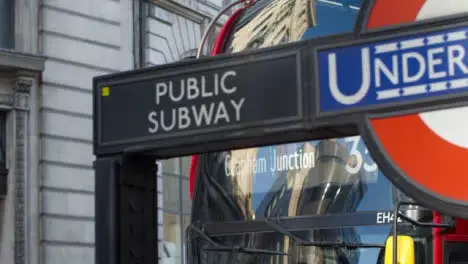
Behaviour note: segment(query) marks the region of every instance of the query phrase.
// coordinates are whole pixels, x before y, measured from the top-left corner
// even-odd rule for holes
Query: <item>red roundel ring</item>
[[[368,117],[362,125],[361,133],[371,153],[378,162],[382,169],[395,185],[418,202],[428,207],[450,215],[468,217],[468,163],[468,107],[459,107],[450,109],[392,117]],[[363,30],[391,26],[447,15],[451,15],[468,11],[468,5],[455,0],[379,0],[370,5],[363,17]]]

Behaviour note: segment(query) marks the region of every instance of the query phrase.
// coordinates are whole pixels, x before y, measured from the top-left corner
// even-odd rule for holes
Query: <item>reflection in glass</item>
[[[162,257],[161,255],[163,263],[180,263],[182,254],[181,249],[181,230],[180,215],[164,213],[164,225],[163,223],[164,229],[164,235],[163,240],[159,242],[159,246],[162,250]]]
[[[180,158],[170,158],[172,159],[162,160],[162,163],[163,173],[167,174],[176,175],[180,175],[181,171],[180,170]]]
[[[352,31],[361,5],[362,0],[258,0],[255,5],[245,11],[229,41],[227,52],[237,52],[249,49],[258,48],[263,48],[296,41],[300,40]]]
[[[181,195],[180,188],[180,178],[173,176],[167,175],[163,175],[163,188],[162,188],[164,196],[164,205],[163,205],[165,209],[174,210],[180,210],[180,193]]]
[[[232,52],[253,48],[259,48],[272,46],[287,42],[291,39],[300,39],[309,27],[315,27],[316,23],[315,18],[314,0],[278,0],[276,1],[260,1],[257,5],[264,6],[250,21],[234,33],[231,46]]]
[[[366,191],[366,182],[361,179],[361,174],[350,174],[346,167],[350,158],[346,148],[334,141],[322,141],[317,145],[316,158],[316,169],[307,174],[299,202],[299,215],[314,214],[346,213],[356,211],[359,204]],[[297,254],[298,262],[312,263],[318,260],[325,263],[335,263],[341,258],[345,258],[351,263],[357,263],[359,258],[358,250],[335,249],[312,247],[301,248]],[[310,241],[344,241],[358,243],[360,239],[354,228],[345,228],[347,229],[329,230],[317,230],[306,232]]]
[[[182,230],[184,233],[186,229],[187,231],[187,228],[190,224],[191,219],[190,215],[182,215],[182,224],[183,228]],[[182,256],[184,259],[187,254],[187,250],[185,238],[185,232],[184,234],[182,237]],[[184,261],[184,263],[187,263],[187,261]]]
[[[360,137],[343,138],[304,142],[203,154],[199,158],[196,175],[195,195],[192,204],[191,223],[199,223],[237,221],[260,221],[280,217],[298,218],[302,216],[312,216],[335,215],[368,211],[376,211],[375,223],[383,225],[371,227],[352,227],[315,230],[300,230],[295,232],[308,240],[316,242],[343,242],[383,244],[390,231],[390,222],[378,223],[377,212],[392,211],[395,202],[405,196],[398,194],[399,198],[395,198],[396,193],[390,182],[381,174]],[[226,42],[226,54],[251,49],[268,47],[316,37],[353,31],[362,0],[259,0],[242,14]],[[245,263],[298,264],[376,263],[381,249],[353,249],[297,246],[292,239],[279,233],[259,233],[217,236],[216,241],[227,246],[236,246],[289,252],[289,256],[253,255],[206,251],[202,249],[208,244],[198,237],[193,237],[188,245],[188,257],[191,264]],[[226,223],[225,227],[228,232],[230,227]]]
[[[192,211],[192,222],[220,222],[237,220],[272,219],[276,217],[295,217],[303,215],[322,215],[352,213],[360,211],[391,211],[393,206],[392,195],[392,187],[388,180],[379,173],[372,160],[365,151],[365,146],[360,138],[351,138],[314,141],[205,154],[200,157],[197,174],[197,184]],[[254,248],[281,250],[292,253],[290,256],[258,256],[208,252],[200,250],[205,241],[195,239],[193,245],[200,245],[191,248],[190,254],[200,256],[197,263],[213,263],[220,259],[228,261],[231,257],[238,259],[239,263],[270,263],[274,258],[279,263],[365,263],[360,261],[363,250],[357,249],[310,247],[297,247],[290,238],[277,233],[258,233],[233,236],[219,237],[224,245],[237,245]],[[362,231],[352,227],[336,229],[303,230],[298,233],[307,240],[319,242],[335,242],[342,241],[352,243],[363,242]],[[388,234],[388,227],[380,235],[379,243],[383,243]]]
[[[187,179],[183,178],[182,181],[182,211],[183,213],[190,214],[191,211],[192,201],[190,197],[189,188],[189,182]]]
[[[189,176],[190,164],[191,160],[191,156],[187,156],[183,157],[180,157],[181,165],[181,176],[186,177],[188,178]]]

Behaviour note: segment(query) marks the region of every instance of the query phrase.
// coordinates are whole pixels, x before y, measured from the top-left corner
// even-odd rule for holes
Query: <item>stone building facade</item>
[[[203,32],[210,20],[225,3],[220,0],[163,0],[151,1],[129,0],[0,0],[0,246],[0,264],[39,264],[66,263],[71,264],[94,263],[94,181],[92,143],[92,80],[94,76],[177,61],[195,55]],[[179,158],[162,162],[164,170],[158,177],[160,187],[160,247],[168,254],[161,256],[162,263],[183,263],[183,230],[190,214],[190,200],[187,196],[189,158]],[[220,24],[227,18],[222,17]]]

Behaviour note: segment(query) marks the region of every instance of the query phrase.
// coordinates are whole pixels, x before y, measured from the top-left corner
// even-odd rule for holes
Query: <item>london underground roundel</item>
[[[380,167],[384,169],[387,175],[398,187],[421,203],[445,213],[464,217],[468,217],[468,106],[461,105],[451,108],[426,112],[405,114],[401,113],[385,115],[369,115],[362,127],[362,134],[373,156],[378,160]],[[417,21],[468,12],[468,2],[455,0],[377,0],[369,7],[363,31]],[[462,71],[468,72],[467,61],[468,55],[464,54],[465,50],[461,48],[451,54],[458,54],[457,68],[459,65]],[[452,88],[468,86],[468,79],[460,79],[456,81],[449,82]],[[465,30],[459,37],[466,40],[468,34]],[[444,48],[440,48],[440,54],[444,55]],[[444,74],[442,70],[431,74]],[[433,48],[432,52],[438,51]]]

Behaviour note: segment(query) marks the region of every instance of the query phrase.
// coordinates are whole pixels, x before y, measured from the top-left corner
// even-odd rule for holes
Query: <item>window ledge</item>
[[[23,53],[11,50],[0,49],[0,70],[4,69],[7,70],[22,70],[41,71],[45,70],[44,69],[46,57],[35,55]]]

